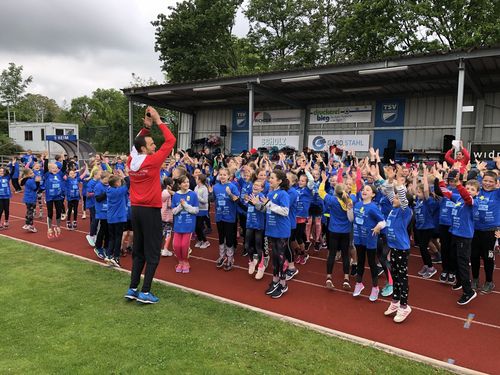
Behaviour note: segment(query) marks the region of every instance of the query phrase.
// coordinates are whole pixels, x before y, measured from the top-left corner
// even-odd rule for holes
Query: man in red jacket
[[[461,166],[460,167],[460,174],[465,174],[467,170],[467,166],[470,160],[470,156],[466,148],[463,147],[463,143],[464,142],[460,141],[460,148],[456,153],[456,159],[455,159],[451,156],[454,150],[453,146],[445,155],[445,159],[450,165],[452,168],[455,163],[460,162]]]
[[[127,165],[129,169],[130,186],[131,218],[134,236],[133,253],[133,262],[130,287],[125,296],[128,300],[136,300],[141,303],[156,303],[160,300],[150,292],[151,284],[160,259],[162,232],[161,211],[162,204],[161,197],[160,169],[162,164],[171,152],[176,142],[176,138],[162,121],[157,111],[152,107],[147,107],[144,122],[144,127],[135,139],[133,148],[127,161]],[[164,142],[157,152],[154,140],[149,136],[152,123],[157,124],[164,137]],[[145,269],[144,280],[141,292],[137,290],[144,265]]]

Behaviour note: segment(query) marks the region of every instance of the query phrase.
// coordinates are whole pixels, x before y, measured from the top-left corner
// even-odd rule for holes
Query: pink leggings
[[[174,233],[173,240],[173,248],[176,256],[179,262],[188,260],[188,254],[190,243],[192,233]]]

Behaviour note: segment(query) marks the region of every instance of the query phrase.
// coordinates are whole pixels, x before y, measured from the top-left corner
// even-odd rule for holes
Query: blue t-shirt
[[[107,220],[109,224],[119,223],[123,223],[127,222],[127,202],[128,188],[126,184],[119,187],[114,187],[108,186],[106,190],[107,210]]]
[[[13,162],[9,163],[10,169],[10,176],[15,179],[18,178],[19,178],[20,173],[20,169],[19,162],[11,163]]]
[[[35,204],[37,200],[37,185],[34,178],[30,178],[26,180],[24,187],[24,191],[23,202],[27,204]]]
[[[87,184],[87,194],[86,207],[89,208],[95,207],[96,200],[95,199],[95,188],[99,180],[91,179],[90,179]]]
[[[235,201],[233,201],[226,191],[226,187],[229,187],[233,195],[239,196],[239,191],[235,184],[229,182],[225,184],[218,183],[213,187],[213,191],[215,200],[215,218],[216,222],[222,221],[230,223],[236,222],[237,204]]]
[[[252,194],[253,187],[253,183],[249,180],[248,182],[241,178],[238,181],[239,188],[240,192],[240,204],[243,204],[244,206],[248,206],[248,203],[244,200],[245,195],[249,195]],[[245,212],[239,204],[237,208],[239,214],[244,214]]]
[[[265,235],[269,237],[280,238],[289,238],[291,231],[291,225],[289,215],[285,216],[277,214],[271,211],[270,206],[269,206],[271,202],[279,206],[289,208],[290,204],[289,194],[285,191],[280,189],[279,190],[271,191],[268,193],[267,197],[270,201],[267,206],[266,223]]]
[[[453,207],[455,207],[455,203],[446,197],[442,196],[439,202],[439,224],[441,225],[450,226],[452,225],[452,221],[451,214]],[[454,194],[458,194],[457,188],[453,188],[449,187],[447,189],[451,191],[453,195]]]
[[[72,178],[68,177],[67,178],[65,182],[65,194],[66,198],[68,201],[75,200],[80,200],[80,194],[79,185],[80,181],[79,177]]]
[[[348,220],[347,213],[342,207],[337,197],[333,195],[327,194],[324,199],[325,204],[325,208],[328,212],[330,216],[328,230],[333,233],[351,233],[352,223]]]
[[[248,204],[247,216],[247,220],[246,227],[250,229],[264,230],[265,228],[265,216],[266,216],[265,212],[260,211],[255,208],[252,204]],[[264,197],[266,196],[262,193],[261,192],[258,196],[259,199]]]
[[[196,214],[190,214],[187,210],[183,209],[178,214],[174,215],[174,232],[179,233],[192,233],[195,231],[196,223]],[[187,204],[194,207],[199,207],[199,203],[197,194],[190,190],[183,194],[179,191],[174,194],[171,205],[173,209],[179,206],[182,199],[184,199]]]
[[[412,217],[412,211],[409,207],[403,210],[400,206],[392,209],[386,219],[386,231],[387,245],[391,248],[399,250],[410,250],[410,241],[408,231],[407,229]]]
[[[298,193],[297,191],[294,187],[290,187],[288,191],[290,203],[289,201],[289,213],[291,228],[292,230],[297,228],[296,227],[297,223],[296,224],[297,206]]]
[[[10,177],[11,176],[7,175],[5,176],[1,176],[0,179],[0,199],[10,199],[12,195],[10,187]]]
[[[380,210],[375,202],[371,202],[365,205],[361,200],[354,205],[354,245],[363,245],[368,249],[376,249],[378,236],[377,235],[373,235],[372,230],[377,224],[379,222],[385,220]]]
[[[45,193],[46,197],[46,201],[56,201],[64,199],[64,188],[65,182],[62,176],[62,171],[55,174],[48,172],[44,176]]]
[[[297,198],[297,211],[296,216],[300,218],[308,218],[309,216],[309,210],[312,200],[313,196],[311,190],[306,186],[301,188],[297,188],[298,197]]]
[[[495,189],[491,191],[486,191],[481,189],[478,196],[474,200],[478,202],[474,214],[474,228],[477,230],[481,230],[494,229],[500,227],[500,189]]]
[[[422,200],[417,197],[414,209],[416,229],[422,230],[429,229],[433,229],[435,226],[434,214],[438,208],[438,204],[433,198],[429,197],[428,199]]]
[[[455,206],[452,210],[452,224],[450,230],[451,233],[456,236],[466,238],[473,238],[474,232],[474,217],[475,206],[477,206],[477,200],[473,199],[473,206],[466,205],[464,201],[459,194],[453,194],[451,198],[452,201],[455,202]]]
[[[103,220],[107,220],[107,216],[108,206],[107,199],[105,199],[99,202],[96,198],[95,204],[96,216],[97,219]],[[108,187],[108,185],[104,185],[101,181],[98,181],[96,185],[94,190],[95,196],[99,196],[106,192]]]

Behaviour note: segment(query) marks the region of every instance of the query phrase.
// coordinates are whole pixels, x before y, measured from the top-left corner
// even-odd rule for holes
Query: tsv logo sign
[[[398,118],[398,110],[399,104],[397,103],[388,103],[382,105],[382,120],[386,123],[391,123],[395,122]]]
[[[316,151],[322,151],[326,143],[326,139],[322,136],[316,136],[313,140],[312,144],[313,148]]]

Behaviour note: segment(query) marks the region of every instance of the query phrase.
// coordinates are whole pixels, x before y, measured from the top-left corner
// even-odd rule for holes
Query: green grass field
[[[157,305],[141,306],[133,302],[127,302],[121,297],[128,287],[129,275],[0,237],[0,330],[0,374],[152,374],[242,374],[401,374],[446,373],[427,366],[292,325],[260,314],[161,285],[154,285],[154,290],[161,300]]]

